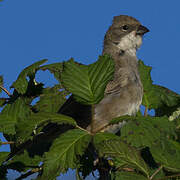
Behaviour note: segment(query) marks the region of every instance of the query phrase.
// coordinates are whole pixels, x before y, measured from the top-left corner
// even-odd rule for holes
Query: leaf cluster
[[[76,169],[76,179],[83,179],[91,173],[98,170],[100,179],[105,178],[102,174],[106,174],[106,178],[118,180],[121,179],[134,180],[135,178],[141,180],[152,180],[176,178],[180,172],[180,145],[179,141],[180,137],[180,119],[178,115],[180,103],[180,95],[168,89],[158,85],[153,84],[151,77],[151,67],[147,66],[141,61],[139,61],[139,70],[144,89],[144,93],[142,105],[145,105],[145,113],[139,112],[135,117],[127,116],[118,117],[110,121],[109,125],[125,122],[120,131],[116,134],[104,132],[99,132],[92,134],[85,129],[74,119],[68,115],[59,114],[59,110],[67,100],[70,95],[79,103],[93,107],[93,105],[99,103],[104,96],[105,89],[108,82],[113,79],[114,67],[114,60],[108,55],[100,56],[95,63],[88,65],[83,65],[76,62],[72,59],[68,61],[46,65],[42,65],[46,60],[39,61],[24,69],[20,74],[15,82],[11,86],[14,90],[13,94],[8,98],[0,100],[0,104],[3,108],[0,114],[0,132],[2,132],[10,145],[11,152],[0,152],[0,178],[5,179],[8,169],[12,169],[18,171],[23,174],[17,179],[23,179],[34,173],[38,173],[37,179],[44,179],[53,180],[62,173],[66,173],[69,168]],[[36,82],[36,73],[41,70],[49,70],[59,82],[52,87],[46,87],[40,82]],[[150,116],[147,112],[151,109],[155,109],[155,116]],[[2,85],[3,80],[0,76],[0,84]],[[31,102],[38,98],[37,102],[33,103]],[[0,142],[0,145],[4,145],[4,142]]]

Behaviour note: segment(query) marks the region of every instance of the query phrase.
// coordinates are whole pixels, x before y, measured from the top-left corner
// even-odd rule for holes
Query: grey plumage
[[[143,93],[143,89],[139,75],[138,70],[138,63],[136,55],[136,51],[140,46],[142,42],[142,37],[145,33],[149,31],[146,27],[142,26],[139,21],[138,21],[132,17],[123,15],[114,17],[113,22],[106,34],[104,39],[104,43],[103,54],[110,54],[115,62],[115,71],[113,80],[109,82],[106,88],[104,96],[100,103],[93,106],[93,113],[91,112],[92,108],[88,106],[81,105],[73,100],[73,97],[70,98],[60,110],[59,112],[64,114],[69,115],[76,119],[79,125],[94,133],[101,130],[116,133],[123,124],[112,126],[105,127],[108,125],[109,121],[116,117],[124,115],[134,115],[139,109],[142,99]]]

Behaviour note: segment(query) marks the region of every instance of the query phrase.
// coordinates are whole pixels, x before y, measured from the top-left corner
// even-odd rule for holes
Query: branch
[[[10,98],[11,95],[9,91],[5,88],[0,85],[0,89],[2,89]]]
[[[42,170],[42,167],[37,168],[33,169],[32,170],[22,175],[18,178],[15,180],[21,180],[29,176]]]
[[[0,142],[0,146],[1,145],[14,144],[16,143],[12,141],[8,141],[10,142]]]
[[[148,116],[147,115],[147,113],[148,109],[147,106],[145,106],[144,117]]]

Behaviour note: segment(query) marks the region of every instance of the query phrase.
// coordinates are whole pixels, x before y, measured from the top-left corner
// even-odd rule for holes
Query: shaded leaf
[[[6,98],[0,98],[0,107],[3,107],[4,106],[6,102]]]
[[[179,172],[180,170],[180,144],[171,140],[171,141],[169,140],[161,139],[160,143],[156,144],[153,145],[150,149],[151,152],[153,157],[157,163],[161,164],[163,167],[170,171],[175,172]]]
[[[0,166],[0,179],[4,180],[8,180],[6,176],[8,172],[6,166]]]
[[[62,105],[63,105],[66,100],[65,96],[66,96],[65,92],[64,91],[60,91],[58,86],[55,86],[51,88],[45,88],[40,96],[40,100],[38,101],[34,107],[37,111],[42,112],[54,112],[52,113],[58,112],[58,111]]]
[[[160,139],[161,136],[170,135],[174,134],[175,128],[174,123],[170,122],[167,117],[134,117],[134,119],[125,124],[121,129],[121,136],[123,140],[124,140],[133,146],[138,147],[146,147],[146,146],[150,147],[155,143],[157,143]]]
[[[48,61],[45,59],[40,61],[39,61],[25,68],[20,74],[17,79],[12,85],[11,87],[15,88],[16,89],[18,93],[23,94],[25,94],[28,86],[28,82],[27,77],[34,77],[36,72],[41,64],[45,63],[46,62]]]
[[[9,153],[10,152],[0,152],[0,165],[4,162],[7,157]]]
[[[22,122],[18,124],[18,128],[19,126],[17,133],[19,138],[21,138],[21,141],[25,142],[24,141],[29,139],[33,132],[36,134],[39,132],[38,129],[38,128],[43,127],[49,123],[56,123],[60,125],[63,124],[67,124],[71,125],[76,126],[76,122],[71,117],[60,114],[54,113],[40,112],[38,113],[33,114],[26,119],[28,120],[22,121]]]
[[[149,168],[141,157],[139,151],[138,152],[135,148],[131,147],[122,141],[118,140],[113,140],[109,141],[105,141],[99,145],[98,146],[98,150],[100,153],[101,154],[105,155],[105,157],[110,158],[112,158],[114,162],[114,165],[118,168],[127,168],[125,167],[136,169],[140,171],[148,177],[149,177]]]
[[[180,104],[180,95],[179,95],[168,89],[158,85],[154,85],[150,75],[151,73],[152,68],[149,66],[144,65],[143,61],[139,60],[138,63],[139,71],[141,79],[143,85],[144,93],[142,104],[143,105],[145,106],[149,109],[157,109],[165,107],[163,106],[171,107]]]
[[[80,65],[76,63],[71,59],[70,61],[64,63],[64,70],[62,74],[62,82],[63,84],[67,89],[69,91],[73,94],[75,99],[79,102],[86,104],[96,104],[102,99],[104,95],[104,91],[107,84],[113,77],[114,69],[114,63],[112,59],[107,55],[103,56],[100,56],[98,60],[98,61],[93,64],[87,66],[83,65]]]
[[[7,164],[8,169],[11,169],[16,170],[20,172],[24,172],[32,168],[33,167],[38,167],[40,162],[43,161],[43,158],[39,156],[35,155],[36,156],[32,156],[26,151],[28,150],[23,150],[25,151],[20,154],[18,154],[10,160]]]
[[[94,149],[90,143],[89,145],[82,157],[81,156],[80,163],[79,172],[81,172],[83,178],[85,179],[90,173],[94,171],[94,151],[93,151]]]
[[[50,180],[57,176],[62,172],[66,172],[68,168],[74,169],[74,168],[78,167],[78,157],[82,155],[86,149],[91,139],[91,137],[87,132],[77,129],[73,129],[75,130],[70,130],[67,132],[63,134],[58,138],[55,140],[50,150],[50,151],[45,154],[45,159],[43,172],[42,179],[46,179]]]
[[[116,172],[118,173],[114,173],[112,177],[113,177],[113,180],[136,180],[134,179],[139,180],[147,180],[150,178],[147,178],[142,175],[132,172]]]

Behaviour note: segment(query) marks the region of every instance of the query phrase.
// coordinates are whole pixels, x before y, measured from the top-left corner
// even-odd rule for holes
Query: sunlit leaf
[[[20,74],[17,79],[12,85],[11,87],[15,88],[18,92],[18,93],[23,94],[26,92],[28,86],[28,82],[27,77],[34,77],[36,72],[41,64],[45,63],[46,62],[48,61],[45,59],[40,61],[39,61],[25,68]]]
[[[40,67],[39,69],[44,71],[47,70],[49,70],[52,74],[53,72],[54,77],[59,81],[61,80],[61,75],[63,67],[63,63],[55,63],[46,65]]]
[[[135,148],[131,147],[122,141],[118,140],[113,140],[109,141],[105,141],[99,145],[98,146],[98,151],[106,157],[108,158],[112,158],[116,167],[121,168],[131,168],[136,169],[142,172],[147,177],[149,177],[149,168],[141,157],[140,154]]]
[[[61,135],[60,137],[55,140],[49,152],[46,153],[45,158],[43,173],[42,179],[46,179],[50,180],[57,176],[62,172],[66,172],[68,168],[74,169],[74,168],[78,167],[78,157],[81,156],[87,147],[90,141],[91,137],[87,132],[81,130],[75,129],[74,130],[70,130],[67,132]]]
[[[26,118],[30,115],[31,111],[29,106],[26,104],[25,99],[21,98],[18,98],[16,101],[11,104],[7,104],[2,111],[0,115],[0,132],[2,132],[6,134],[15,134],[15,126],[17,122],[22,120]]]
[[[97,62],[87,66],[83,65],[80,65],[74,62],[72,59],[64,64],[64,70],[62,74],[62,82],[65,87],[73,94],[75,99],[80,102],[86,104],[95,104],[99,102],[103,97],[104,95],[104,91],[107,84],[113,77],[114,69],[114,63],[112,59],[107,55],[103,56],[100,56]]]

